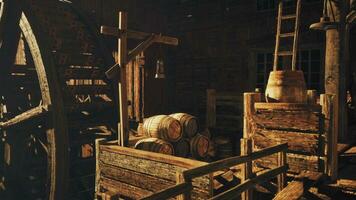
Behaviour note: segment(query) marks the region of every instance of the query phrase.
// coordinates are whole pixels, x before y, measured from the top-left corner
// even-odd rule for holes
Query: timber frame
[[[159,43],[176,46],[178,45],[178,39],[176,38],[166,36],[162,36],[162,34],[148,33],[138,31],[130,30],[128,29],[127,24],[128,16],[127,12],[122,12],[122,10],[119,14],[119,28],[105,26],[101,26],[101,34],[111,36],[118,38],[118,51],[117,55],[116,64],[109,69],[106,73],[106,75],[109,79],[116,80],[118,85],[118,101],[120,116],[120,123],[118,129],[118,133],[119,139],[118,141],[120,146],[127,146],[128,144],[129,133],[128,116],[128,106],[126,84],[126,65],[142,52],[154,43]],[[129,38],[139,40],[145,39],[137,47],[130,51],[127,48],[127,41]]]

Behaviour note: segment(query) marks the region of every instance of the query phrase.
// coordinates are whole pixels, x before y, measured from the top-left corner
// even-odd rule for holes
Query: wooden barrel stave
[[[168,142],[165,141],[157,138],[147,138],[139,140],[137,143],[136,143],[134,148],[137,149],[149,151],[159,153],[170,155],[173,155],[174,153],[174,149],[173,145]]]
[[[146,136],[150,137],[159,138],[167,141],[174,142],[178,141],[182,136],[182,129],[180,124],[179,121],[171,117],[164,115],[158,115],[146,119],[144,122],[143,127],[143,132]]]
[[[171,114],[170,116],[178,120],[180,123],[183,129],[183,135],[186,137],[190,138],[194,137],[197,133],[199,128],[198,123],[198,119],[195,117],[189,114],[185,113],[173,113],[175,114]]]
[[[296,103],[307,103],[307,93],[306,86],[303,73],[302,71],[272,71],[269,76],[268,82],[265,93],[267,102],[275,102]]]
[[[210,143],[210,139],[205,136],[198,134],[193,138],[191,139],[190,144],[191,149],[191,153],[194,158],[199,159],[205,158],[208,154]]]

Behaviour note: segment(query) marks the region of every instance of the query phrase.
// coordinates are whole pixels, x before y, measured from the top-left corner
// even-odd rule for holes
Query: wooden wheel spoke
[[[36,119],[43,116],[47,114],[50,110],[48,105],[40,105],[40,106],[33,108],[25,112],[20,114],[5,122],[0,122],[0,128],[3,129],[9,128],[24,122],[30,120]]]

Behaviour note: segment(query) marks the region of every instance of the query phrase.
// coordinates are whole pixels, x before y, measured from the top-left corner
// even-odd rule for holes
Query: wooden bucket
[[[183,157],[187,157],[189,155],[190,151],[190,143],[188,139],[184,138],[180,139],[179,141],[172,144],[174,148],[175,156]]]
[[[148,136],[149,137],[159,138],[170,142],[175,142],[179,140],[182,136],[182,129],[180,124],[179,121],[169,116],[165,115],[158,115],[146,119],[144,122],[142,130],[143,130],[144,135]]]
[[[148,151],[165,154],[169,155],[173,155],[174,153],[174,149],[173,145],[168,142],[165,141],[157,138],[144,138],[146,139],[139,140],[136,144],[134,148],[137,149]]]
[[[185,113],[173,113],[175,114],[171,114],[170,116],[176,119],[180,122],[183,129],[183,135],[186,137],[191,138],[195,136],[197,134],[198,130],[198,119],[195,117],[189,114]]]
[[[191,153],[194,158],[198,159],[205,158],[208,154],[210,143],[210,142],[209,138],[206,137],[199,134],[198,134],[193,138],[191,139],[190,143]]]
[[[295,103],[307,103],[307,92],[303,72],[301,71],[271,71],[269,77],[268,82],[265,93],[267,102],[274,102]]]
[[[226,137],[218,137],[214,139],[214,141],[216,149],[216,155],[218,159],[222,159],[226,158],[234,156],[233,155],[233,146],[231,141],[232,140]]]

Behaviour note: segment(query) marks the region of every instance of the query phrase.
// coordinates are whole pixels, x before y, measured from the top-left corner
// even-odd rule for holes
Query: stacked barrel
[[[158,115],[146,119],[141,127],[139,127],[139,130],[146,138],[140,140],[135,144],[135,148],[138,149],[160,153],[182,157],[192,157],[200,160],[206,158],[208,154],[210,143],[210,138],[203,134],[199,134],[199,124],[197,118],[187,113],[176,113],[169,115]]]

